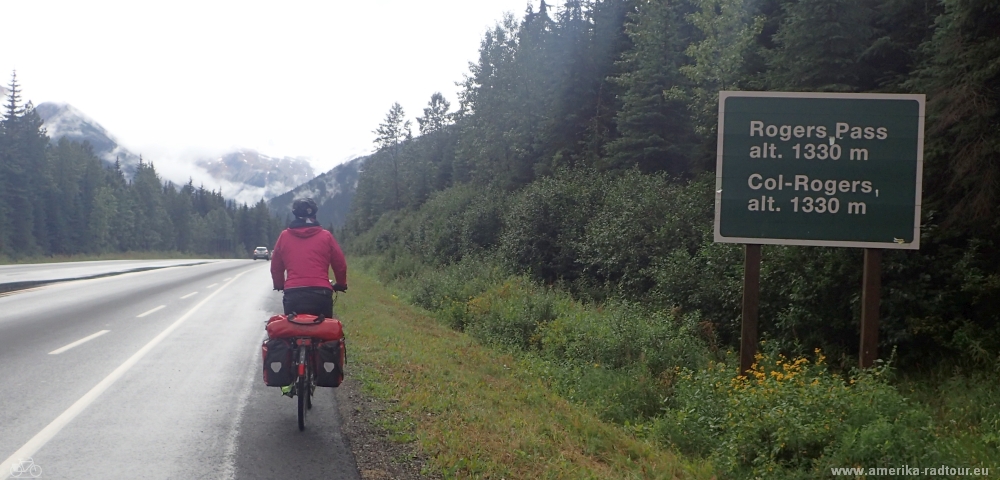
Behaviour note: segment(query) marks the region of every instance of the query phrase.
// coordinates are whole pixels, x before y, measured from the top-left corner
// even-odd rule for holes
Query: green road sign
[[[717,161],[715,242],[909,249],[919,249],[924,116],[924,95],[722,91],[720,95]]]

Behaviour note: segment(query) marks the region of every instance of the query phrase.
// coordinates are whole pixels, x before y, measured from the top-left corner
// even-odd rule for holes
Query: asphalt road
[[[40,478],[310,478],[361,479],[347,440],[341,432],[335,389],[318,389],[303,433],[296,426],[296,400],[281,396],[279,390],[262,385],[260,349],[265,318],[280,310],[280,294],[271,290],[267,261],[232,260],[160,269],[87,280],[65,282],[0,296],[0,462],[0,480],[11,476],[11,464],[40,467]]]

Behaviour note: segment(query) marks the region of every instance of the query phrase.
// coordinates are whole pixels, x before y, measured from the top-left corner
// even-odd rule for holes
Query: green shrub
[[[569,361],[561,361],[529,355],[522,362],[527,370],[550,385],[563,397],[573,402],[585,405],[603,420],[623,425],[643,425],[661,412],[663,399],[668,393],[668,385],[659,378],[652,376],[644,367],[637,365],[624,369],[613,369],[600,365]]]
[[[534,287],[527,278],[520,277],[512,277],[501,283],[470,299],[467,303],[470,315],[467,331],[483,343],[513,347],[523,351],[534,349],[538,345],[537,331],[555,318],[556,295],[550,290]]]
[[[634,169],[613,177],[605,173],[600,179],[606,186],[600,203],[587,221],[584,235],[579,241],[579,261],[587,274],[614,287],[628,297],[635,298],[642,295],[654,285],[654,275],[650,268],[656,259],[663,257],[675,250],[694,252],[704,243],[710,231],[713,211],[712,192],[715,180],[711,175],[702,175],[689,184],[673,181],[665,175],[644,175]]]
[[[792,360],[776,354],[758,355],[757,362],[746,377],[736,377],[734,367],[724,363],[715,363],[701,371],[679,370],[673,393],[662,418],[658,419],[655,429],[660,438],[686,452],[709,456],[720,469],[735,478],[816,478],[829,472],[829,468],[846,466],[889,467],[904,465],[931,465],[942,460],[935,450],[931,416],[926,408],[903,397],[886,379],[888,367],[856,372],[846,377],[830,373],[821,354],[814,362],[802,357]]]
[[[603,191],[601,178],[591,171],[577,170],[564,170],[555,176],[542,178],[530,184],[511,198],[504,217],[504,227],[499,244],[499,253],[535,278],[549,285],[560,280],[572,281],[583,274],[578,245],[584,234],[584,228],[599,203]]]
[[[635,303],[622,302],[608,305],[600,310],[566,302],[555,320],[545,326],[540,333],[542,352],[548,357],[554,359],[567,359],[619,369],[639,365],[655,376],[679,366],[687,368],[698,368],[706,363],[709,356],[705,343],[697,336],[697,315],[680,318],[664,312],[648,310]]]

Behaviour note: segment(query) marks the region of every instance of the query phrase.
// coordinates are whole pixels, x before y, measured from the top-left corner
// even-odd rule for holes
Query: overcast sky
[[[6,87],[15,68],[25,101],[69,103],[105,127],[127,148],[159,164],[194,153],[215,153],[239,147],[254,149],[269,156],[309,156],[319,173],[371,148],[374,130],[394,102],[400,102],[410,120],[419,116],[434,92],[440,91],[457,107],[457,85],[477,56],[481,36],[509,11],[521,19],[529,2],[537,6],[537,0],[344,0],[269,2],[252,0],[84,1],[17,0],[0,3],[3,19],[0,29],[0,82]]]

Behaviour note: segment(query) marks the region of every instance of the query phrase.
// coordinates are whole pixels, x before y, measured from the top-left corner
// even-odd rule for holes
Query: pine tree
[[[771,68],[769,87],[778,90],[828,91],[838,92],[857,92],[870,91],[877,87],[877,74],[870,64],[863,61],[864,55],[876,40],[874,24],[876,16],[872,0],[801,0],[785,3],[784,20],[774,38],[777,47],[770,55],[769,64]]]
[[[391,181],[393,192],[392,209],[399,209],[402,205],[400,182],[400,164],[402,160],[402,148],[405,141],[412,139],[411,122],[405,119],[405,114],[399,102],[393,104],[383,121],[374,132],[376,136],[375,143],[379,151],[383,152],[388,155],[391,161]]]
[[[46,165],[45,150],[48,141],[41,120],[29,102],[21,104],[20,85],[18,85],[15,71],[12,76],[4,118],[0,123],[0,180],[4,197],[0,202],[6,205],[6,221],[9,233],[9,251],[15,254],[28,255],[42,253],[35,235],[44,231],[44,224],[36,225],[36,216],[45,214],[45,207],[39,192],[49,188]]]
[[[672,88],[686,87],[687,81],[679,69],[685,63],[684,51],[690,34],[681,20],[687,12],[677,2],[655,1],[640,4],[638,10],[631,17],[626,29],[635,47],[623,56],[624,70],[615,80],[623,92],[623,105],[616,118],[617,127],[620,137],[607,145],[607,157],[602,168],[619,169],[637,167],[646,172],[665,171],[676,174],[688,172],[692,164],[691,154],[695,149],[693,131],[684,102],[667,94]]]
[[[943,220],[960,225],[996,226],[997,205],[1000,199],[1000,90],[1000,4],[991,0],[943,0],[945,11],[937,20],[934,36],[924,47],[926,58],[916,76],[906,85],[914,91],[928,94],[928,138],[925,150],[925,180],[934,208],[944,213]]]

